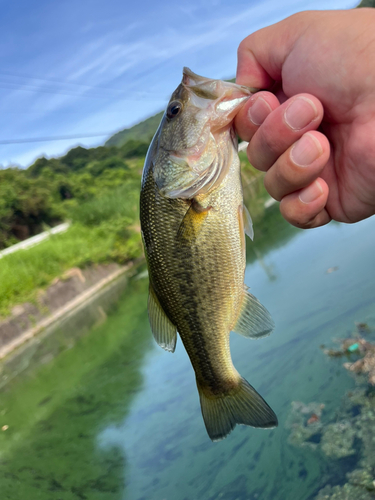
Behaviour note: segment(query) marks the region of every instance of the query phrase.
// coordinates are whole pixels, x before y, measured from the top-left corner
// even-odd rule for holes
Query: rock
[[[328,486],[321,490],[320,491],[315,500],[374,500],[374,496],[360,487],[354,486],[348,483],[341,487],[339,486],[333,486],[335,487]]]
[[[370,470],[362,469],[357,469],[347,474],[347,478],[349,483],[355,486],[360,486],[365,488],[370,491],[375,490],[374,481],[374,474]]]
[[[354,439],[356,432],[350,422],[346,421],[336,422],[338,423],[329,424],[324,428],[321,443],[322,450],[328,457],[341,458],[354,454],[355,450],[353,447]]]

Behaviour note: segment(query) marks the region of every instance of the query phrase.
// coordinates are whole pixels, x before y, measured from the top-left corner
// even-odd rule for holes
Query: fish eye
[[[170,103],[167,110],[167,117],[171,119],[175,118],[178,114],[179,115],[183,107],[181,102],[177,101],[174,101]]]

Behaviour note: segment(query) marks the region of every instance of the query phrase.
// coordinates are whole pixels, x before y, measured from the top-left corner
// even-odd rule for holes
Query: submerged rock
[[[357,469],[347,474],[347,478],[349,483],[355,486],[360,486],[367,489],[369,491],[375,491],[375,484],[374,475],[371,470],[367,469]]]
[[[331,475],[333,485],[327,485],[316,495],[315,500],[375,500],[375,343],[371,342],[360,337],[360,333],[371,333],[368,325],[364,323],[358,323],[356,335],[351,338],[337,341],[342,345],[339,350],[328,349],[323,351],[328,355],[336,357],[346,355],[351,359],[355,356],[354,361],[343,366],[354,373],[359,387],[349,392],[343,397],[341,406],[335,415],[334,419],[321,418],[324,406],[317,403],[306,404],[299,402],[294,402],[285,426],[291,430],[289,437],[290,444],[299,447],[308,447],[321,455],[322,459],[328,460],[327,465],[332,464]],[[341,480],[337,475],[337,469],[342,471]],[[334,482],[342,483],[335,486]]]
[[[374,500],[374,496],[360,487],[352,485],[348,483],[341,487],[339,486],[330,487],[332,486],[327,486],[321,490],[315,500]]]
[[[334,423],[327,425],[324,429],[321,442],[321,448],[324,454],[329,457],[342,458],[356,453],[356,451],[353,447],[354,439],[356,435],[356,430],[350,421],[342,421],[340,422]]]
[[[292,404],[292,409],[285,424],[287,428],[291,429],[289,440],[290,444],[297,446],[306,446],[315,449],[320,442],[323,425],[322,426],[321,418],[322,412],[324,408],[324,404],[313,402],[314,403],[305,404],[301,402],[295,401]]]
[[[344,366],[347,369],[357,374],[368,374],[368,380],[370,384],[375,385],[375,345],[360,338],[357,343],[360,347],[360,351],[363,356],[362,358],[353,363],[345,363]]]

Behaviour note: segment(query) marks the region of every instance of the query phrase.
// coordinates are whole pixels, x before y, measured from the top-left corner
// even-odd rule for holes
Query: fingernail
[[[258,126],[261,125],[272,110],[270,106],[262,97],[258,97],[252,105],[249,110],[249,117],[252,123]]]
[[[296,165],[303,166],[308,166],[320,156],[323,152],[323,150],[320,143],[312,134],[306,133],[296,143],[293,147],[290,154],[292,160]]]
[[[288,106],[284,114],[285,121],[292,129],[296,130],[300,130],[307,126],[310,123],[317,117],[318,113],[317,109],[314,104],[311,100],[305,97],[298,97]]]
[[[302,190],[299,196],[300,201],[306,204],[313,202],[323,194],[323,190],[319,182],[315,180],[315,182],[306,188]]]

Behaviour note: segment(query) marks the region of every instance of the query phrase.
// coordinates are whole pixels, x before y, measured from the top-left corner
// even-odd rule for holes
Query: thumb
[[[238,84],[263,89],[268,89],[277,81],[282,80],[282,72],[283,64],[293,48],[294,44],[306,29],[306,17],[305,12],[296,14],[268,27],[258,30],[243,40],[240,44],[238,50],[238,60],[236,81]]]

